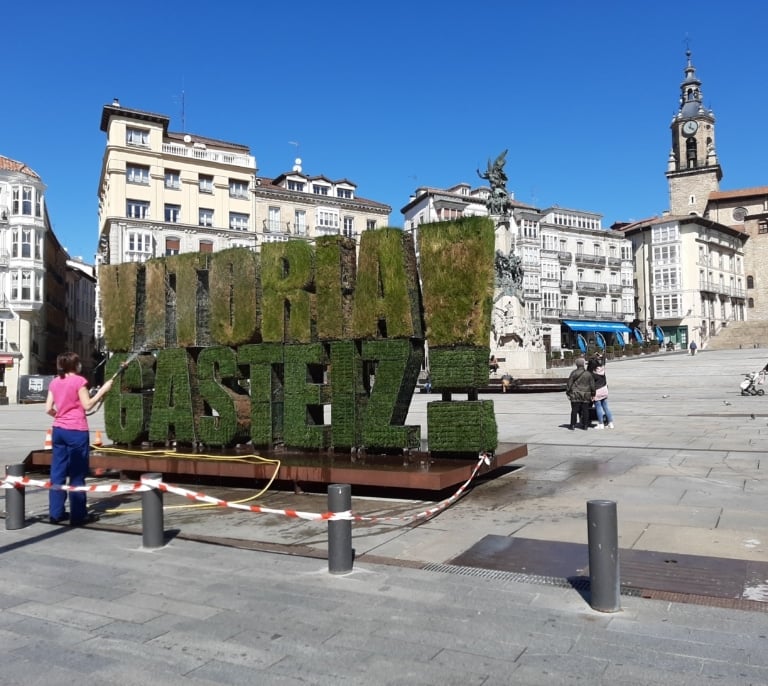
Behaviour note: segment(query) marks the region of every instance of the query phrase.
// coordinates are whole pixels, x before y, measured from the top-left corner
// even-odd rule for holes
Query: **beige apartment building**
[[[96,264],[114,264],[190,252],[213,252],[236,246],[258,250],[262,243],[292,239],[312,240],[319,235],[342,234],[357,239],[362,231],[389,225],[390,206],[358,197],[356,184],[348,179],[337,180],[305,174],[298,159],[292,170],[273,178],[258,175],[256,161],[248,146],[187,133],[169,131],[169,116],[124,107],[116,100],[102,109],[101,128],[107,136],[99,183],[99,241]],[[98,339],[102,338],[101,319],[97,315],[96,330]]]

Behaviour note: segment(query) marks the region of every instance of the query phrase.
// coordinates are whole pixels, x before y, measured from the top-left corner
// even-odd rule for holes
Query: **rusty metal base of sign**
[[[248,452],[220,452],[210,455],[216,459],[190,456],[175,457],[173,449],[161,455],[155,451],[133,451],[129,454],[103,451],[96,448],[91,450],[90,461],[91,470],[96,474],[107,472],[134,479],[143,473],[160,473],[167,482],[179,482],[223,480],[234,483],[238,480],[271,480],[275,470],[275,463],[254,460],[256,456],[280,462],[277,480],[297,484],[321,484],[342,483],[363,486],[430,491],[439,491],[462,484],[470,477],[477,463],[476,459],[434,457],[425,452],[414,452],[409,455],[356,455],[324,452],[302,453],[284,450],[273,450],[256,453]],[[499,445],[488,466],[483,464],[478,474],[486,474],[527,456],[527,444],[504,443]],[[26,473],[49,470],[52,455],[51,450],[32,451],[24,461]]]

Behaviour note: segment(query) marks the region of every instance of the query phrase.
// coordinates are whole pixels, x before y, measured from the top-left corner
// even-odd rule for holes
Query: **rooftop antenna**
[[[292,171],[300,173],[302,170],[302,166],[301,168],[302,161],[299,155],[299,142],[293,141],[288,141],[289,145],[293,145],[296,149],[296,153],[295,162]]]

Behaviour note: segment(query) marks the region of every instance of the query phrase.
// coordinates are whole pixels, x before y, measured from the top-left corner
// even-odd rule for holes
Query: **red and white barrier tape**
[[[0,483],[1,488],[13,488],[18,485],[38,487],[73,492],[92,492],[113,493],[140,492],[155,489],[170,493],[192,500],[222,507],[263,514],[273,514],[312,521],[334,521],[345,520],[357,522],[407,522],[430,517],[448,507],[460,497],[475,477],[483,464],[491,466],[491,458],[486,454],[481,454],[468,480],[450,497],[438,503],[433,507],[413,515],[377,517],[354,514],[350,511],[340,512],[311,513],[288,509],[277,509],[228,501],[211,496],[168,484],[159,479],[142,478],[141,482],[126,484],[121,483],[78,486],[56,485],[48,481],[35,480],[24,477],[7,475]]]

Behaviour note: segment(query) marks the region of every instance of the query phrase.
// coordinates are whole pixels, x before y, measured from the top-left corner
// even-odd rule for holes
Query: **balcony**
[[[570,280],[561,280],[559,283],[560,290],[563,292],[573,292],[574,283]]]
[[[10,263],[10,257],[9,253],[5,252],[0,252],[0,268],[8,268]]]
[[[572,253],[565,251],[558,251],[557,256],[560,263],[565,264],[571,264],[572,260]]]
[[[171,143],[163,143],[162,148],[163,154],[193,159],[199,161],[204,161],[218,163],[238,167],[244,167],[255,171],[256,167],[255,156],[212,150],[179,144]]]
[[[592,255],[584,253],[579,253],[577,252],[575,256],[575,260],[577,264],[592,266],[606,266],[606,257],[601,255]]]
[[[623,286],[620,284],[609,284],[608,288],[608,292],[612,295],[619,295],[621,294],[623,290]]]
[[[620,267],[622,263],[622,259],[617,257],[616,257],[611,256],[607,257],[607,265],[610,267]]]
[[[575,310],[568,309],[564,310],[560,310],[560,315],[563,319],[586,320],[613,321],[623,321],[624,317],[623,313],[619,312],[611,312],[602,310],[598,311],[585,309],[583,310]]]
[[[540,256],[543,258],[552,258],[557,259],[559,255],[559,251],[554,249],[550,249],[542,248],[540,251]],[[570,256],[568,260],[570,263]]]
[[[607,285],[604,283],[585,281],[578,281],[576,284],[576,290],[579,292],[598,294],[605,294],[607,291]]]
[[[532,288],[524,288],[523,291],[524,297],[528,299],[541,299],[541,294],[540,289],[536,287]]]

